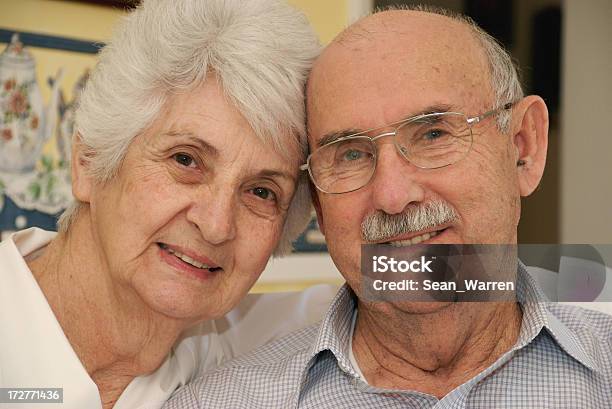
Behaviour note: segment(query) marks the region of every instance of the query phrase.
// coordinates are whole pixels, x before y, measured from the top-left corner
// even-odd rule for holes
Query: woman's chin
[[[188,280],[166,280],[162,279],[156,280],[152,278],[148,280],[134,283],[135,290],[146,305],[151,311],[171,319],[184,320],[191,322],[197,321],[201,321],[214,318],[217,309],[221,308],[225,304],[222,293],[215,288],[206,289],[201,286],[195,286]]]

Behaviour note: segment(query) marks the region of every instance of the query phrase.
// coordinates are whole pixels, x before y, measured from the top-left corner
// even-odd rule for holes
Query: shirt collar
[[[513,350],[518,350],[530,344],[540,333],[544,328],[550,334],[563,351],[588,368],[596,372],[601,372],[601,368],[595,356],[587,352],[588,350],[572,330],[549,310],[550,303],[535,281],[529,274],[524,264],[520,261],[517,270],[517,298],[523,313],[522,324],[518,339]],[[319,328],[318,334],[309,354],[310,359],[307,370],[313,365],[319,353],[328,350],[334,355],[340,369],[355,378],[359,377],[350,362],[348,349],[350,344],[351,330],[351,319],[356,307],[355,295],[348,284],[344,284],[341,288],[332,302]]]

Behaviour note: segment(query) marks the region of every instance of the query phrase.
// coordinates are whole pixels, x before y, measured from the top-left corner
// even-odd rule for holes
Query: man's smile
[[[386,240],[379,243],[380,244],[388,244],[394,247],[401,247],[423,243],[428,244],[429,241],[443,233],[451,226],[445,225],[442,226],[436,226],[429,229],[423,231],[413,232],[409,232]]]

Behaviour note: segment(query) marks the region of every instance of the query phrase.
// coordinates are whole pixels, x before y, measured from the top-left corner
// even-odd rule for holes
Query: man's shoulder
[[[284,403],[291,399],[299,384],[302,374],[306,368],[319,330],[320,322],[291,333],[283,337],[268,343],[230,361],[220,367],[205,374],[177,391],[163,408],[195,408],[205,401],[208,407],[217,408],[283,407]]]
[[[214,325],[218,333],[218,337],[223,353],[223,362],[242,355],[270,342],[281,338],[293,332],[317,323],[321,320],[338,290],[336,285],[319,284],[298,292],[269,293],[265,294],[249,294],[231,311],[221,318],[215,320]]]
[[[302,355],[306,355],[311,349],[315,341],[321,323],[319,322],[297,330],[292,332],[282,337],[267,343],[255,349],[250,352],[228,362],[216,370],[206,375],[212,375],[216,372],[220,372],[225,371],[229,372],[243,369],[269,366],[271,367],[288,360],[299,359]]]
[[[582,306],[574,305],[566,303],[554,303],[550,302],[548,306],[549,311],[560,320],[569,328],[575,331],[603,340],[612,341],[612,314]]]
[[[556,303],[550,303],[548,307],[549,312],[574,334],[575,340],[580,344],[580,348],[590,356],[594,361],[599,362],[599,368],[609,368],[612,364],[612,315],[604,312],[582,307],[580,306]],[[609,372],[608,376],[612,376]]]

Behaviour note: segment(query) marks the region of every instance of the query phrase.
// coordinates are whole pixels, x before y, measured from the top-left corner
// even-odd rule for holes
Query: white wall
[[[327,253],[315,253],[309,254],[305,254],[294,254],[284,258],[274,259],[270,260],[264,272],[260,278],[257,284],[267,284],[284,283],[288,285],[304,283],[323,283],[338,284],[344,281],[330,257]]]
[[[612,128],[610,124],[612,117],[612,2],[608,0],[564,0],[563,20],[562,81],[561,154],[560,218],[561,241],[565,243],[612,243]]]

